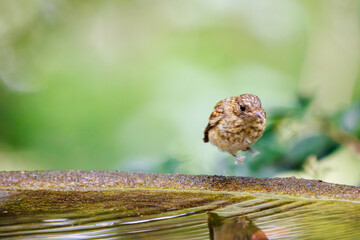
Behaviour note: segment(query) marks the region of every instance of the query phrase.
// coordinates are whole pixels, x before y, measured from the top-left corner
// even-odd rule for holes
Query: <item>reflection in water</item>
[[[175,192],[156,190],[117,190],[107,192],[35,191],[31,191],[11,193],[2,192],[0,199],[0,239],[7,239],[165,239],[197,239],[232,240],[249,239],[254,240],[277,239],[281,240],[294,239],[308,240],[313,239],[339,239],[360,240],[360,203],[356,202],[324,200],[311,200],[282,197],[274,198],[268,195],[255,196],[233,195],[192,192]]]
[[[264,232],[259,229],[250,219],[244,216],[240,216],[229,218],[222,217],[215,213],[208,213],[208,224],[210,236],[210,240],[268,240]]]

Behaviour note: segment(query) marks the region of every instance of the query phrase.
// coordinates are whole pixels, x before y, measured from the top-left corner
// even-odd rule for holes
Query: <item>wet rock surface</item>
[[[149,189],[160,189],[183,190],[244,192],[249,193],[260,193],[293,196],[309,198],[339,199],[346,200],[360,201],[360,188],[355,186],[341,185],[328,183],[317,180],[298,179],[294,177],[288,178],[269,178],[235,177],[196,175],[172,174],[160,174],[132,173],[120,171],[43,171],[25,172],[22,171],[18,172],[0,172],[0,189],[48,189],[60,191],[81,190],[98,190],[124,188]]]

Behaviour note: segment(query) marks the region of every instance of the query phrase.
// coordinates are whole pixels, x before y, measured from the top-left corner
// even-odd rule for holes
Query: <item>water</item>
[[[40,190],[0,191],[0,239],[7,239],[217,239],[252,239],[256,240],[271,239],[360,239],[360,204],[356,202],[333,200],[314,200],[266,195],[235,194],[216,192],[174,191],[156,190],[124,190],[109,191],[60,191]]]

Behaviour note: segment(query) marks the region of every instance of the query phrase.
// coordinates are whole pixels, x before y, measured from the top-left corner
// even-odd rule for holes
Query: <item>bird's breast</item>
[[[259,121],[256,119],[253,121],[245,121],[244,119],[233,117],[229,117],[221,120],[217,126],[210,131],[210,141],[221,149],[225,151],[229,149],[237,148],[237,150],[244,150],[254,144],[256,140],[260,138],[264,132],[265,126],[265,121]]]

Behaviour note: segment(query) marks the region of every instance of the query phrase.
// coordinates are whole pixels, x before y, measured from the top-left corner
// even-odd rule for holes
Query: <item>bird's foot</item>
[[[249,151],[252,155],[254,157],[260,154],[260,152],[256,150],[251,149],[249,146],[247,149],[247,151]]]
[[[242,164],[244,159],[247,157],[244,156],[235,156],[236,160],[234,163],[237,165],[240,164]]]

